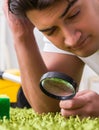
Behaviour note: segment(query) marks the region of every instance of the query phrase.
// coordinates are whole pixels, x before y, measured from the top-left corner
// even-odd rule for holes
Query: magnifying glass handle
[[[19,83],[21,84],[21,80],[20,76],[15,76],[17,75],[11,74],[6,72],[0,71],[0,78],[3,79],[9,80],[14,82]]]

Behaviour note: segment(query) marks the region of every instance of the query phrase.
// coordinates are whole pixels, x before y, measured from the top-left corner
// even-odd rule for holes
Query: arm
[[[51,70],[52,71],[58,71],[63,72],[73,77],[78,82],[80,82],[80,80],[83,68],[83,64],[77,57],[73,56],[55,53],[44,53],[41,55],[40,53],[34,37],[33,32],[34,27],[27,18],[18,18],[9,12],[7,8],[7,1],[9,0],[6,0],[6,2],[4,8],[7,19],[13,35],[14,43],[15,48],[17,56],[20,69],[21,76],[22,82],[22,86],[25,94],[29,102],[34,110],[40,113],[45,112],[54,111],[52,112],[60,111],[59,105],[59,101],[56,100],[48,97],[42,93],[39,87],[39,81],[41,76],[46,72]]]
[[[21,55],[23,55],[23,53],[19,55],[20,60],[19,64],[21,68],[20,68],[23,84],[22,84],[24,92],[34,110],[41,113],[42,112],[56,111],[60,111],[59,105],[59,101],[56,100],[48,97],[42,93],[39,87],[39,83],[41,75],[48,71],[56,71],[63,72],[73,77],[78,82],[80,81],[82,70],[82,66],[84,66],[80,63],[79,69],[74,69],[77,67],[77,63],[81,62],[75,57],[74,57],[67,55],[52,53],[43,53],[43,57],[42,58],[39,56],[40,57],[36,57],[36,53],[34,49],[34,54],[33,51],[30,47],[29,51],[25,51],[24,53],[25,56],[26,54],[24,62],[20,62],[22,61],[22,59]],[[31,54],[30,52],[30,48],[32,52]],[[69,70],[70,67],[70,72]],[[30,53],[30,57],[29,55]],[[26,61],[27,59],[27,63]],[[68,64],[67,62],[68,60]],[[75,62],[76,60],[76,64]],[[74,61],[74,65],[73,63]],[[72,66],[73,64],[73,68]],[[18,51],[17,52],[18,54]],[[29,57],[31,58],[28,58]],[[43,58],[43,61],[42,59]]]

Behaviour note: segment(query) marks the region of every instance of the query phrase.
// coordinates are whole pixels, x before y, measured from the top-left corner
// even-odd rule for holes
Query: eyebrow
[[[72,2],[70,2],[63,13],[59,18],[61,18],[65,16],[73,5],[79,0],[72,0]]]
[[[62,15],[58,17],[61,18],[65,16],[73,5],[79,0],[71,0],[73,1],[69,3],[65,10],[62,14]],[[39,31],[44,32],[50,31],[50,30],[54,28],[54,26],[52,26],[52,27],[44,29],[39,29]]]

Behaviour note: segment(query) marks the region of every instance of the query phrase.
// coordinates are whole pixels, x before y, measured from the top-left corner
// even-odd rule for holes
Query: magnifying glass
[[[77,91],[77,87],[78,87],[76,82],[69,76],[63,73],[57,72],[48,72],[43,75],[42,76],[40,80],[40,87],[41,89],[46,95],[59,100],[65,100],[70,99],[74,97]]]

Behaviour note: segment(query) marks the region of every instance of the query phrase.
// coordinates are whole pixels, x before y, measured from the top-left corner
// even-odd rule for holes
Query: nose
[[[66,30],[65,28],[64,37],[64,42],[68,49],[70,47],[75,47],[78,43],[80,40],[82,34],[81,31],[77,30]]]

